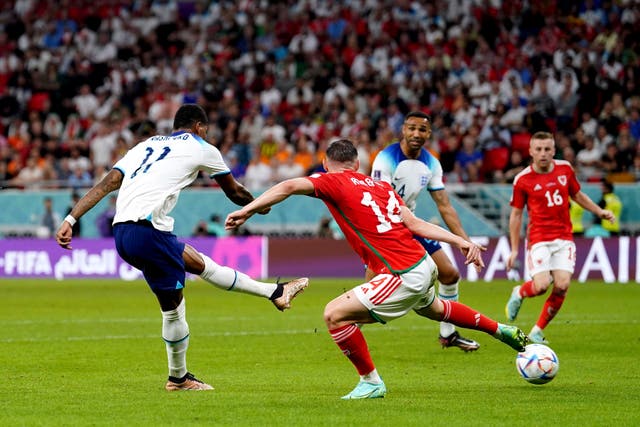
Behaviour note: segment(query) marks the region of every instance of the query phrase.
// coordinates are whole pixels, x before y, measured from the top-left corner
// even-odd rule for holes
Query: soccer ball
[[[523,379],[533,384],[544,384],[550,382],[557,374],[559,367],[559,361],[557,356],[551,348],[542,344],[530,344],[525,347],[525,351],[518,353],[516,360],[516,368]]]

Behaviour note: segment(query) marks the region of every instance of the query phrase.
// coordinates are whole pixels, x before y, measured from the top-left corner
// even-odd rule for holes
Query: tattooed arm
[[[59,245],[66,249],[72,249],[70,245],[72,238],[72,223],[76,221],[97,204],[101,200],[110,193],[120,188],[123,178],[122,172],[116,169],[112,169],[104,178],[84,195],[72,209],[70,213],[60,226],[56,234],[56,240]]]

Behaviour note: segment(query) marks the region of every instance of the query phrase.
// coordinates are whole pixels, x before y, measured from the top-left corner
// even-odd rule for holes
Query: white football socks
[[[184,298],[176,309],[162,312],[163,321],[162,328],[162,336],[166,345],[168,360],[169,375],[173,377],[180,378],[184,376],[187,372],[186,363],[186,354],[189,342],[189,328],[186,319],[186,309]]]
[[[241,292],[263,297],[270,298],[278,286],[273,283],[268,283],[256,281],[245,274],[228,267],[219,265],[210,258],[204,254],[200,253],[204,260],[205,269],[199,276],[206,281],[222,289],[232,291]]]
[[[369,373],[365,375],[361,375],[361,379],[364,381],[374,384],[378,384],[382,383],[382,380],[377,371],[377,369],[375,369]]]
[[[443,300],[454,301],[458,301],[458,290],[459,280],[453,284],[446,285],[441,283],[438,280],[438,294],[439,298]],[[440,322],[440,336],[444,337],[448,337],[455,332],[455,327],[453,324],[446,322]]]

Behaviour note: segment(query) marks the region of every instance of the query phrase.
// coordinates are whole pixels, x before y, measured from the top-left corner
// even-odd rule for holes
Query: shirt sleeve
[[[431,161],[429,167],[432,172],[432,176],[428,183],[426,187],[428,191],[436,191],[445,189],[443,178],[443,170],[441,164],[435,157],[431,157]]]
[[[572,197],[580,191],[581,189],[580,183],[578,181],[575,173],[573,169],[571,169],[571,173],[569,175],[569,193]]]
[[[306,177],[314,186],[314,194],[311,196],[321,199],[327,195],[327,191],[330,192],[331,186],[326,184],[327,178],[327,173],[315,173]]]
[[[525,205],[526,199],[526,194],[519,180],[513,186],[513,190],[510,202],[510,205],[518,209],[523,209]]]
[[[212,176],[230,173],[230,169],[226,164],[219,150],[215,147],[207,143],[202,145],[203,151],[202,169],[208,173]]]
[[[381,151],[376,156],[372,165],[372,170],[371,175],[375,181],[383,181],[391,184],[391,169],[392,171],[391,163],[392,161],[390,156],[387,151]]]

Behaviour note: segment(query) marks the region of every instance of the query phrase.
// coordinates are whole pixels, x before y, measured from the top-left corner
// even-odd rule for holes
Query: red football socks
[[[333,340],[356,368],[360,375],[366,375],[373,371],[375,368],[370,355],[366,341],[361,331],[355,324],[351,324],[335,329],[329,331]]]
[[[539,318],[536,324],[540,329],[544,329],[548,324],[555,316],[560,309],[565,299],[565,295],[560,295],[552,292],[547,299],[543,307]]]
[[[447,300],[441,300],[444,306],[444,312],[442,321],[448,322],[461,327],[478,330],[485,332],[492,335],[495,333],[498,327],[498,323],[473,309],[461,303]]]
[[[532,279],[528,281],[523,283],[520,288],[520,296],[524,298],[537,296],[542,294],[545,292],[537,290]]]

